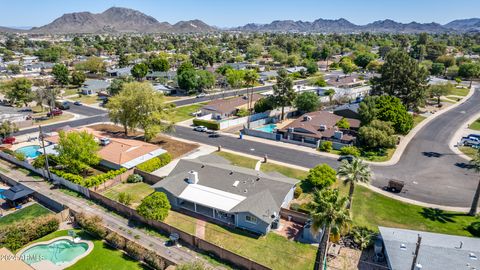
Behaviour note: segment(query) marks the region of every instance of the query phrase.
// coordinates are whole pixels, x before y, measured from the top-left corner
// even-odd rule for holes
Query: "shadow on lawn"
[[[453,217],[458,216],[462,216],[466,214],[459,214],[444,212],[446,211],[436,208],[422,208],[422,212],[419,213],[423,216],[423,217],[432,221],[437,221],[443,223],[448,223],[446,222],[452,223],[456,222],[453,218]]]

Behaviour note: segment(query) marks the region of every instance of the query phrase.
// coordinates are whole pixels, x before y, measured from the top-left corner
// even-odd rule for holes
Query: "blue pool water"
[[[84,253],[88,250],[88,245],[85,243],[73,243],[71,240],[62,239],[53,242],[49,244],[40,244],[32,247],[23,252],[21,256],[26,263],[30,265],[38,262],[42,260],[47,260],[51,261],[54,265],[62,265],[68,263],[72,261]]]
[[[29,146],[24,146],[14,151],[21,153],[22,153],[28,158],[35,158],[42,154],[39,152],[40,146],[36,145],[31,145]]]
[[[4,199],[5,198],[3,194],[3,191],[4,193],[5,189],[0,189],[0,199]]]
[[[277,128],[276,124],[269,124],[255,129],[258,130],[265,132],[272,133],[273,133],[276,128]]]

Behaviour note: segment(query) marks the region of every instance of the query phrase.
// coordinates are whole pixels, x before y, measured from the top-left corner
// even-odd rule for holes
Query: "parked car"
[[[200,109],[199,111],[194,112],[190,113],[191,116],[195,116],[195,117],[200,115],[201,113]]]
[[[207,132],[209,130],[204,126],[196,126],[192,129],[195,131],[203,132]]]
[[[13,144],[15,142],[16,138],[14,137],[5,137],[7,138],[3,138],[2,141],[3,144]]]
[[[480,134],[469,134],[467,137],[478,138],[476,139],[480,140]]]
[[[339,160],[340,162],[344,160],[345,160],[349,163],[351,163],[353,161],[354,157],[353,155],[343,155],[345,156],[341,156],[338,158],[338,162]]]
[[[63,111],[58,108],[56,108],[51,111],[52,112],[47,113],[47,115],[48,117],[62,115],[63,113]]]
[[[480,145],[480,138],[478,138],[473,136],[469,136],[467,137],[463,137],[461,140],[460,144],[466,146],[476,146]]]
[[[220,137],[220,133],[217,131],[211,131],[213,132],[209,132],[209,137],[214,138]]]
[[[70,109],[70,102],[66,101],[56,101],[55,104],[56,107],[62,110],[65,110]]]
[[[389,180],[388,185],[386,188],[388,191],[393,192],[401,192],[405,184],[405,182],[404,181],[394,180]]]
[[[83,104],[79,101],[75,101],[74,104],[75,105],[80,106]]]
[[[205,93],[201,93],[197,95],[196,98],[199,98],[206,97],[206,94]]]

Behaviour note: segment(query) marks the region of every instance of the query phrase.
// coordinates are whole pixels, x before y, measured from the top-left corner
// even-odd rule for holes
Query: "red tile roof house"
[[[334,114],[327,111],[315,111],[317,112],[306,113],[288,125],[276,131],[282,135],[282,141],[284,141],[307,146],[318,147],[322,141],[331,141],[333,145],[333,148],[338,150],[345,146],[355,145],[356,139],[356,131],[360,125],[360,121],[356,119],[344,118],[350,123],[350,129],[341,129],[336,126],[336,123],[342,119],[343,117]]]
[[[212,114],[212,119],[219,120],[225,119],[230,117],[235,116],[238,111],[243,108],[248,109],[248,96],[242,96],[229,99],[217,99],[210,102],[201,108],[202,116]],[[252,108],[258,100],[264,96],[257,94],[253,94],[252,97],[251,104]]]
[[[144,162],[167,152],[163,149],[153,144],[137,140],[127,139],[107,136],[107,134],[88,128],[82,128],[78,129],[72,129],[66,132],[77,131],[86,131],[92,134],[101,145],[101,147],[98,154],[101,159],[100,164],[113,169],[118,169],[122,167],[130,169]],[[45,148],[48,149],[50,153],[57,153],[54,149],[59,140],[59,135],[54,135],[46,138],[44,140],[52,144]]]

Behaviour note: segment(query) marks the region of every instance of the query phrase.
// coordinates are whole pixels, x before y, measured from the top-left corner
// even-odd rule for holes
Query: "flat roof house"
[[[205,163],[199,160],[180,160],[172,172],[164,179],[153,185],[155,190],[166,193],[173,208],[180,208],[200,214],[226,224],[251,231],[260,234],[266,234],[272,227],[276,228],[280,223],[279,214],[281,207],[286,207],[293,198],[295,186],[299,181],[291,178],[271,176],[259,171],[222,164],[213,164]]]
[[[110,68],[106,70],[110,77],[122,77],[131,75],[131,71],[132,67],[130,65],[129,67],[117,68]]]
[[[92,95],[102,91],[106,91],[109,86],[110,86],[110,82],[103,80],[89,79],[91,80],[86,80],[83,85],[80,89],[83,95]]]
[[[315,112],[307,113],[298,118],[291,123],[276,132],[282,134],[283,140],[289,141],[298,142],[316,147],[323,141],[332,141],[334,149],[340,149],[341,147],[354,144],[356,139],[356,133],[354,130],[359,128],[360,124],[360,121],[356,119],[344,118],[350,123],[350,129],[341,129],[336,126],[337,122],[341,120],[343,117],[334,114],[327,111],[317,111]]]
[[[239,110],[243,108],[247,109],[249,100],[247,96],[242,96],[229,99],[217,99],[210,102],[206,105],[201,108],[202,115],[212,114],[212,119],[216,119],[218,120],[227,118],[235,115]],[[252,99],[251,106],[253,107],[257,101],[263,97],[263,96],[255,93],[252,95]]]
[[[412,269],[419,270],[458,269],[480,269],[480,239],[471,237],[466,237],[418,231],[384,227],[378,227],[383,241],[384,251],[385,256],[389,269],[396,270],[408,270]],[[417,253],[416,251],[419,240],[420,244]],[[413,265],[414,256],[416,259],[415,265]]]

